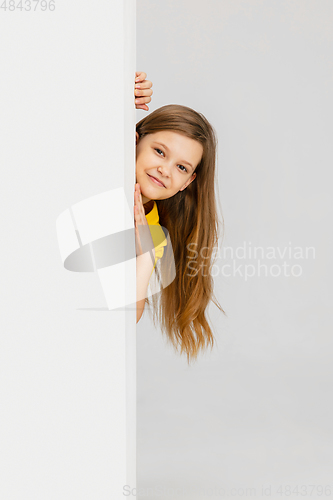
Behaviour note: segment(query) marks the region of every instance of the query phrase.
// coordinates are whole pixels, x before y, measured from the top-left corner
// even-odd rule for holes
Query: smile
[[[164,187],[165,189],[165,187],[162,183],[152,176],[151,176],[148,174],[147,173],[148,176],[151,180],[153,182],[159,186]]]

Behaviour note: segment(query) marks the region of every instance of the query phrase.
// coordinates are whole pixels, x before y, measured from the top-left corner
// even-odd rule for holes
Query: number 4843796
[[[34,11],[38,10],[43,11],[55,11],[55,0],[21,0],[17,2],[14,0],[4,0],[0,5],[0,9],[7,11],[13,11],[17,10],[24,11],[22,10],[29,11]]]

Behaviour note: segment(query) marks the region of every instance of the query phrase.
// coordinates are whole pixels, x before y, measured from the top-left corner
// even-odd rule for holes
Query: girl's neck
[[[153,209],[154,205],[154,200],[150,200],[143,205],[145,210],[145,215],[146,215]]]

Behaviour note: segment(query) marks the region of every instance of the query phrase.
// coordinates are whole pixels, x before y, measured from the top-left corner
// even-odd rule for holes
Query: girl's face
[[[144,204],[151,200],[166,199],[172,197],[178,192],[184,190],[196,177],[195,169],[202,157],[203,151],[202,145],[197,141],[178,133],[167,130],[145,135],[140,139],[136,131],[136,180],[140,185],[143,203]],[[155,183],[152,177],[164,184]]]

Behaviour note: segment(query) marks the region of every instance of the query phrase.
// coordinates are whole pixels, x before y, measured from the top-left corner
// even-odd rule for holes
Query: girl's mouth
[[[163,184],[155,178],[152,176],[148,174],[147,174],[151,180],[153,182],[161,187],[165,187],[164,184]]]

